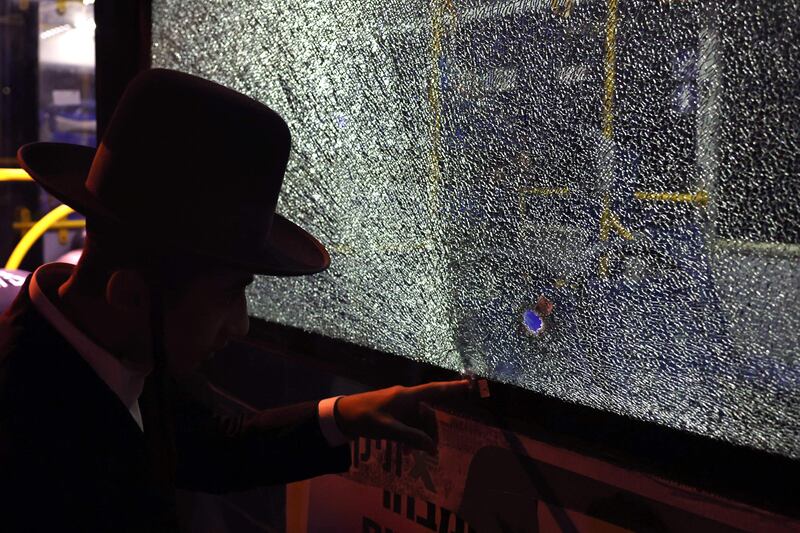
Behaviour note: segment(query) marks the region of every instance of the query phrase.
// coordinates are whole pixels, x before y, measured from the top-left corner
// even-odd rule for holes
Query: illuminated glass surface
[[[249,295],[254,315],[455,370],[467,370],[567,400],[800,458],[800,334],[800,233],[800,9],[794,1],[538,0],[459,1],[294,0],[247,2],[154,0],[154,64],[205,76],[257,98],[282,113],[293,131],[293,153],[278,210],[316,234],[330,249],[333,266],[323,274],[297,279],[259,278]],[[554,304],[546,330],[536,337],[526,333],[525,315],[542,294]]]

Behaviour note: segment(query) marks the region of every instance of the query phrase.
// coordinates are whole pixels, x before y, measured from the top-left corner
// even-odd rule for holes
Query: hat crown
[[[291,141],[288,126],[277,113],[259,102],[213,82],[171,70],[153,69],[139,75],[126,89],[108,126],[86,181],[86,187],[121,220],[146,232],[159,231],[164,236],[182,239],[190,248],[225,253],[243,247],[258,247],[266,244],[289,155]]]
[[[98,149],[63,143],[34,142],[19,148],[18,161],[47,192],[84,214],[96,229],[104,229],[108,237],[118,236],[121,244],[132,240],[153,252],[187,254],[208,262],[242,268],[250,272],[286,276],[312,274],[326,269],[331,261],[326,249],[315,237],[275,211],[292,141],[286,124],[277,113],[257,101],[215,83],[175,71],[156,69],[141,73],[126,89]]]

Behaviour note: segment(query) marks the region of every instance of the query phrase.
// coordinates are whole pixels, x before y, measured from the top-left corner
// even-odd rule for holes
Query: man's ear
[[[115,309],[124,313],[134,315],[149,311],[149,298],[150,292],[149,287],[142,275],[137,271],[129,269],[121,269],[115,271],[109,278],[106,285],[105,299],[108,305]]]

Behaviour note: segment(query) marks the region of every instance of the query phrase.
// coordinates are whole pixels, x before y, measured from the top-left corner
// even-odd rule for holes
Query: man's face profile
[[[231,268],[215,267],[214,269],[192,275],[183,288],[166,299],[164,317],[164,340],[168,367],[173,374],[182,374],[193,370],[216,352],[224,348],[231,339],[245,336],[249,328],[249,322],[245,289],[254,279],[251,273]]]

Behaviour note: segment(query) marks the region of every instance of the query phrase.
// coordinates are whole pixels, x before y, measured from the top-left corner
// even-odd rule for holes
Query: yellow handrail
[[[0,168],[0,182],[9,181],[31,181],[32,179],[29,175],[24,169],[18,168]]]
[[[72,208],[66,205],[60,205],[48,213],[32,226],[28,232],[26,232],[11,254],[4,268],[13,270],[18,268],[27,253],[35,242],[43,234],[54,224],[74,211]]]

